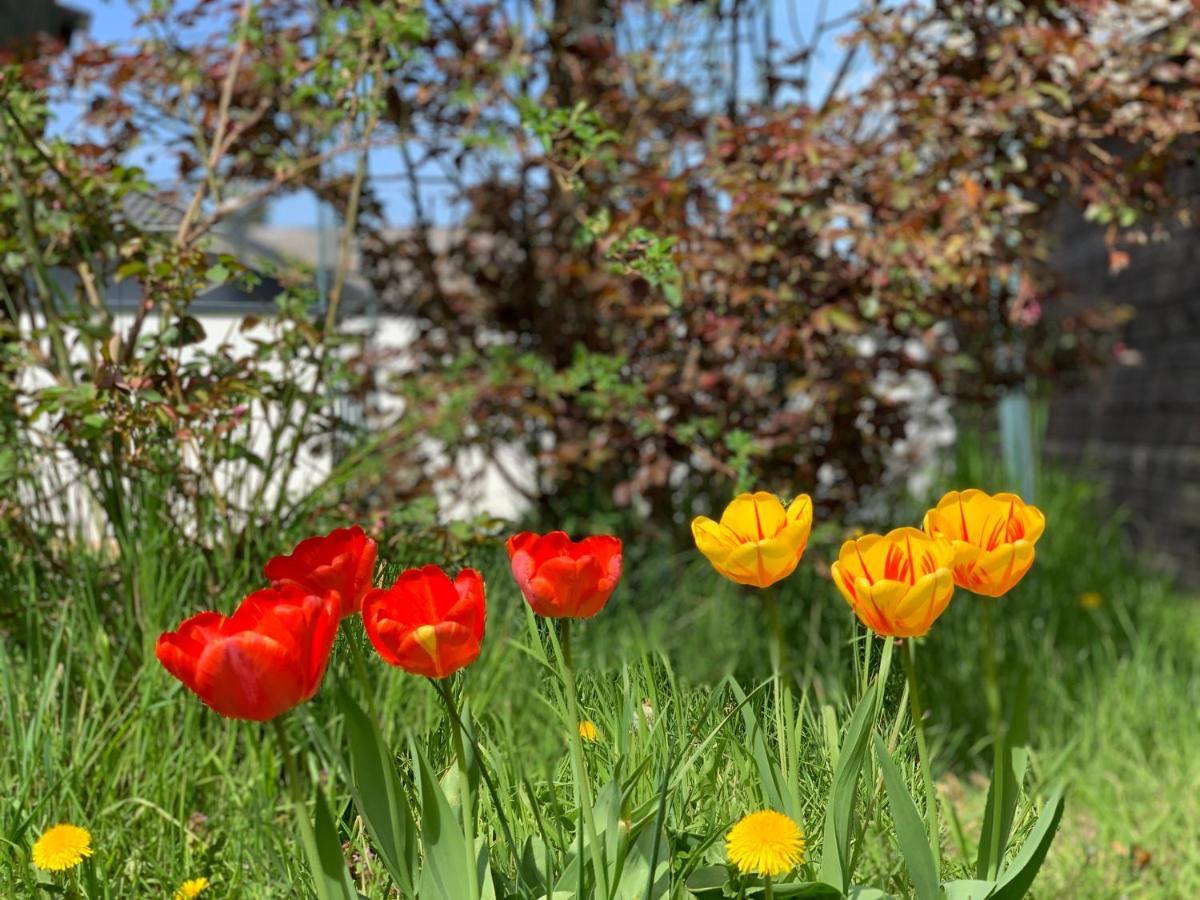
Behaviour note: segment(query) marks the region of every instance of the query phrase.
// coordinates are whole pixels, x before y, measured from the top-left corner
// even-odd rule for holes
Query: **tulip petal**
[[[745,493],[734,498],[723,512],[720,524],[731,531],[739,538],[745,541],[758,541],[775,535],[784,525],[787,520],[786,512],[778,498],[767,492],[758,492],[753,494]]]
[[[891,635],[894,631],[890,606],[890,602],[904,594],[905,586],[897,582],[878,581],[871,583],[861,578],[856,581],[855,592],[858,599],[855,609],[861,621],[879,635]]]
[[[712,551],[725,550],[730,550],[742,542],[734,532],[709,518],[702,516],[697,516],[692,523],[692,529],[694,540],[701,551],[707,555]]]
[[[807,534],[811,527],[813,519],[813,506],[811,497],[805,494],[800,494],[793,499],[787,510],[787,519],[789,523],[802,526]]]
[[[197,660],[196,679],[197,692],[203,701],[217,712],[228,717],[257,721],[268,721],[306,699],[303,673],[295,664],[295,659],[288,649],[269,637],[250,630],[211,644]]]
[[[789,534],[786,530],[779,537],[758,542],[760,564],[772,584],[791,574],[796,568],[804,548],[803,538],[799,534],[798,528],[795,533]]]
[[[377,555],[377,543],[368,537],[360,526],[355,526],[336,529],[326,535],[307,538],[299,543],[290,555],[273,557],[264,567],[264,574],[276,586],[288,583],[295,584],[314,594],[323,596],[331,591],[337,593],[340,599],[340,614],[344,617],[360,610],[363,597],[371,586]]]
[[[1035,544],[1044,532],[1046,522],[1044,514],[1040,509],[1024,504],[1022,515],[1024,527],[1022,538],[1031,544]]]

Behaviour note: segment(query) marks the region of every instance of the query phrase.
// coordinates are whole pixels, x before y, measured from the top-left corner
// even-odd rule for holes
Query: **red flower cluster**
[[[230,718],[267,721],[312,698],[326,670],[339,620],[360,611],[367,636],[385,662],[417,675],[442,679],[474,662],[480,654],[486,619],[485,585],[479,571],[464,568],[453,580],[435,564],[402,572],[390,588],[371,588],[378,546],[358,525],[302,540],[290,555],[273,557],[263,569],[272,586],[248,595],[230,617],[207,610],[159,637],[155,652],[162,665],[213,710]],[[574,543],[561,530],[542,536],[524,532],[509,539],[508,548],[515,580],[535,613],[551,617],[592,617],[607,603],[621,575],[621,540],[611,536],[591,536]]]
[[[207,610],[185,621],[177,631],[161,635],[155,653],[164,667],[215,711],[226,717],[266,722],[314,696],[327,664],[338,624],[328,596],[321,597],[291,584],[259,590],[245,598],[231,617]]]
[[[356,525],[302,541],[291,555],[272,558],[263,569],[273,586],[248,595],[230,617],[206,610],[183,622],[177,630],[160,635],[155,653],[166,669],[216,712],[231,718],[266,721],[313,697],[326,669],[339,619],[358,610],[370,585],[377,552],[376,543]]]

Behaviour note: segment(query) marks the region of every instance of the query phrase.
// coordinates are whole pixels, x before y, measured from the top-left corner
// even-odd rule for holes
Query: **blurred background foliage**
[[[462,452],[493,462],[541,523],[609,525],[675,542],[692,513],[714,509],[737,485],[766,485],[783,495],[812,490],[821,515],[868,517],[921,460],[910,445],[931,397],[949,398],[961,414],[1014,388],[1036,390],[1108,361],[1123,308],[1057,305],[1053,219],[1071,207],[1106,226],[1115,267],[1181,208],[1166,186],[1171,165],[1193,151],[1200,104],[1195,14],[1132,3],[865,3],[814,29],[789,59],[770,45],[744,66],[761,74],[762,95],[703,93],[684,74],[687,49],[739,15],[720,4],[616,2],[441,4],[204,1],[150,4],[130,41],[37,58],[3,70],[0,253],[5,289],[9,467],[28,463],[30,424],[73,459],[104,514],[99,531],[118,540],[141,518],[238,542],[327,508],[383,516],[454,481]],[[212,283],[257,277],[210,242],[228,221],[296,191],[310,191],[340,214],[336,267],[324,292],[301,272],[286,280],[276,316],[252,353],[205,349],[190,303]],[[343,289],[352,266],[370,278],[384,313],[411,323],[414,338],[387,360],[339,327]],[[178,219],[168,231],[144,229],[128,213],[127,199],[150,189],[129,158],[151,139],[176,161]],[[54,137],[43,97],[72,95],[86,111],[85,129]],[[294,497],[282,490],[305,452],[331,459],[329,481]],[[146,298],[131,322],[113,314],[101,288],[112,279],[137,279]],[[836,24],[844,63],[818,79],[809,58]],[[398,177],[411,191],[407,222],[391,221],[382,198]],[[451,215],[429,208],[417,182],[437,170]],[[369,164],[372,150],[394,148],[405,168],[386,174]],[[26,528],[29,502],[11,500],[6,528]],[[51,267],[76,273],[69,292],[45,274]],[[530,471],[510,472],[503,451],[516,448]],[[267,454],[251,437],[264,427],[273,433]],[[926,393],[896,393],[914,377]],[[229,478],[252,489],[217,491]]]

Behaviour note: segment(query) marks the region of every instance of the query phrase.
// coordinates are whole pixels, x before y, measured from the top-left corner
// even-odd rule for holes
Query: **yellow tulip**
[[[894,530],[885,535],[870,534],[845,542],[840,549],[838,561],[831,566],[832,577],[839,590],[862,622],[879,636],[919,637],[927,633],[933,623],[945,610],[953,594],[954,582],[951,569],[956,555],[950,541],[942,537],[932,537],[916,528],[906,527]]]
[[[943,536],[951,541],[955,549],[954,580],[958,586],[984,596],[999,597],[1011,590],[1030,569],[1035,559],[1034,545],[1044,531],[1045,517],[1037,508],[1027,505],[1016,494],[1002,493],[992,496],[974,488],[961,492],[953,491],[946,494],[935,508],[926,513],[923,526],[928,534]]]
[[[696,545],[720,574],[738,583],[765,588],[786,577],[794,571],[805,549],[812,524],[812,502],[808,495],[798,495],[786,510],[777,497],[765,492],[740,494],[729,503],[718,522],[703,516],[693,519],[692,530]]]

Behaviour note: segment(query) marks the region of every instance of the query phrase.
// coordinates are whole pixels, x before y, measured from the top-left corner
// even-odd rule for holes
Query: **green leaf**
[[[918,900],[938,900],[940,892],[938,872],[921,815],[912,798],[899,771],[881,739],[876,735],[874,739],[875,753],[880,765],[886,787],[898,844]]]
[[[424,900],[468,900],[472,897],[467,865],[467,859],[474,859],[474,854],[468,857],[464,835],[454,813],[426,757],[410,736],[411,753],[418,776],[421,808],[421,843],[425,855],[417,895]]]
[[[204,341],[206,333],[200,321],[192,316],[182,316],[162,331],[161,340],[164,345],[176,347],[183,347]]]
[[[655,828],[644,828],[626,852],[614,896],[634,900],[663,900],[669,896],[671,883],[669,861],[663,853],[659,852],[657,862],[651,865],[655,853],[656,835]],[[667,845],[665,836],[657,832],[658,842],[662,847]]]
[[[723,896],[725,886],[729,881],[729,869],[725,866],[712,865],[700,868],[695,871],[687,878],[686,883],[687,890],[692,894],[699,897],[718,897]]]
[[[376,725],[354,700],[343,686],[338,692],[338,701],[344,717],[347,741],[349,745],[350,783],[355,805],[371,837],[373,846],[393,879],[403,894],[414,895],[417,866],[416,829],[392,755],[383,742]]]
[[[969,879],[970,880],[957,880],[943,883],[942,888],[945,900],[990,900],[996,883],[990,881]]]
[[[485,838],[479,837],[477,841],[476,864],[477,882],[480,887],[479,896],[481,900],[497,900],[497,894],[494,876],[490,866],[490,857],[489,846]]]
[[[549,889],[550,882],[548,850],[544,841],[537,834],[527,838],[521,854],[518,870],[518,882],[530,892],[537,887],[543,890]]]
[[[623,800],[619,768],[613,779],[598,791],[594,804],[593,820],[597,827],[597,839],[601,846],[610,884],[614,877],[618,856],[618,849],[621,836],[620,824]]]
[[[323,792],[317,790],[314,827],[317,857],[309,860],[319,899],[324,900],[357,900],[359,895],[355,889],[343,855],[342,844]]]
[[[871,688],[865,693],[856,706],[838,755],[838,761],[826,810],[820,880],[845,891],[850,879],[850,843],[856,791],[859,777],[864,761],[873,723],[877,715],[878,690]]]
[[[1028,756],[1026,745],[1028,738],[1028,705],[1029,693],[1026,680],[1022,677],[1014,696],[1014,705],[1007,730],[996,738],[1002,742],[997,761],[1000,767],[994,769],[987,797],[975,872],[977,879],[986,879],[998,871],[1005,857],[1020,790],[1024,777]],[[992,853],[993,835],[997,830],[999,834],[994,857]],[[1001,802],[997,803],[998,785]]]
[[[989,900],[1019,900],[1024,897],[1033,883],[1054,838],[1064,810],[1064,792],[1062,787],[1058,787],[1051,794],[1034,828],[1015,857],[1002,873],[997,889]]]
[[[844,896],[842,892],[833,886],[820,882],[793,882],[773,885],[773,893],[775,897],[785,897],[808,898],[808,900],[840,900]],[[754,896],[762,896],[761,892]]]

